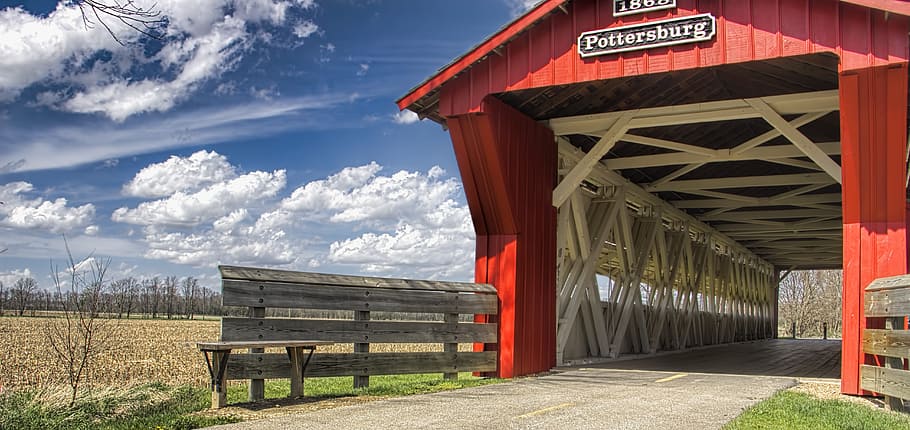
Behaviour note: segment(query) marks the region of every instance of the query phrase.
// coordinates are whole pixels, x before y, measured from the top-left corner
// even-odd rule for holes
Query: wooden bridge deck
[[[662,371],[686,373],[704,373],[793,377],[802,378],[840,378],[841,358],[841,340],[809,340],[775,339],[769,340],[710,347],[681,352],[599,364],[589,367]]]

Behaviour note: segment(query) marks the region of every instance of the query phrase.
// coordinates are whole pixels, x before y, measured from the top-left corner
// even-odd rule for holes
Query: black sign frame
[[[613,0],[613,16],[616,17],[638,14],[654,11],[669,9],[674,9],[677,7],[676,0]],[[647,6],[648,2],[652,4],[651,6]]]

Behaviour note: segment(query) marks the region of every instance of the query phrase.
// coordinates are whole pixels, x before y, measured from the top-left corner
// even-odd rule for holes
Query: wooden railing
[[[885,395],[885,406],[893,410],[903,410],[903,399],[910,399],[910,371],[905,370],[905,360],[910,359],[910,331],[906,330],[907,317],[910,313],[910,274],[893,277],[877,279],[866,288],[864,299],[864,313],[866,318],[885,318],[885,329],[865,329],[863,333],[863,353],[881,356],[884,367],[868,365],[863,365],[861,369],[861,389]]]
[[[223,305],[249,307],[249,318],[222,318],[221,341],[259,341],[312,340],[354,344],[352,353],[321,353],[317,350],[306,370],[306,377],[354,376],[354,388],[368,386],[370,375],[441,373],[447,378],[456,378],[458,372],[491,372],[496,370],[496,352],[458,352],[459,343],[496,343],[498,332],[496,323],[459,322],[459,315],[493,315],[498,313],[498,300],[495,289],[491,285],[463,283],[359,277],[222,266]],[[226,368],[226,380],[251,379],[250,400],[262,399],[264,379],[287,378],[292,368],[286,353],[264,353],[260,350],[244,354],[231,354]],[[354,311],[351,320],[265,318],[266,308]],[[443,352],[410,352],[370,353],[370,343],[401,343],[442,344]],[[371,312],[413,313],[442,315],[441,322],[371,320]]]

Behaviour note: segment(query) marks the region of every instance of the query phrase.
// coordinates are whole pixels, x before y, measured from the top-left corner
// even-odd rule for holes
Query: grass
[[[64,406],[69,402],[65,390],[19,389],[0,394],[0,429],[42,430],[73,429],[125,430],[132,429],[181,430],[239,421],[231,416],[212,416],[196,413],[209,408],[211,396],[208,389],[188,386],[172,387],[161,384],[147,384],[133,388],[117,390],[110,389],[84,393],[73,407]],[[503,380],[475,378],[469,373],[461,373],[458,380],[450,381],[443,380],[440,374],[383,376],[372,377],[368,388],[354,389],[352,377],[306,379],[305,387],[306,397],[329,398],[352,396],[391,397],[435,392],[496,383]],[[288,396],[290,389],[288,381],[267,381],[266,386],[266,398],[279,398]],[[228,403],[244,403],[247,398],[247,385],[229,386]]]
[[[724,430],[779,429],[798,430],[885,430],[910,429],[910,416],[902,415],[874,409],[861,405],[838,400],[822,400],[806,394],[789,391],[784,391],[748,409],[736,419],[724,427]]]
[[[305,396],[316,398],[329,398],[350,396],[395,397],[436,392],[485,385],[502,382],[502,379],[473,377],[471,373],[462,372],[457,380],[443,380],[439,374],[426,374],[379,376],[371,376],[369,388],[353,389],[353,377],[339,377],[306,379],[304,390]],[[266,382],[265,395],[267,399],[287,397],[291,391],[287,381],[275,380]],[[228,387],[228,404],[247,402],[247,385],[242,384]]]

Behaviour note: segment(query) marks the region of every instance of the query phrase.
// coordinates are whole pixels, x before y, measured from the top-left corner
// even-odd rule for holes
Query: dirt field
[[[188,384],[203,385],[208,384],[208,373],[203,357],[194,347],[196,341],[218,340],[220,322],[211,320],[110,320],[108,325],[116,331],[112,341],[105,347],[87,381],[99,385],[125,385],[152,382],[162,382],[172,385]],[[40,317],[0,317],[0,389],[33,385],[53,385],[65,382],[65,374],[62,368],[55,363],[51,348],[45,339],[43,328],[49,319]],[[370,350],[374,352],[409,351],[441,351],[441,345],[373,344]],[[320,347],[319,352],[352,352],[352,344]]]

